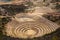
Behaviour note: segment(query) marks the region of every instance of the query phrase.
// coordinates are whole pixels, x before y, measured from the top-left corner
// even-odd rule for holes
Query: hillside
[[[42,37],[35,38],[31,39],[27,38],[29,39],[24,39],[14,38],[4,35],[3,36],[3,31],[1,30],[3,30],[5,25],[13,19],[11,18],[15,18],[13,17],[18,14],[25,13],[24,15],[28,13],[42,13],[39,15],[42,16],[55,23],[59,25],[60,25],[60,0],[31,0],[33,1],[29,0],[12,0],[14,1],[8,0],[5,1],[3,0],[4,1],[0,0],[0,40],[60,40],[60,28],[58,29],[54,32],[50,34],[46,35]],[[34,15],[35,14],[33,14],[33,15]]]

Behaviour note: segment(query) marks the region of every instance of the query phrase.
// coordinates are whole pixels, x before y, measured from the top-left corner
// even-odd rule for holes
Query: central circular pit
[[[32,36],[36,34],[36,31],[29,29],[31,30],[27,30],[26,33],[28,36]]]

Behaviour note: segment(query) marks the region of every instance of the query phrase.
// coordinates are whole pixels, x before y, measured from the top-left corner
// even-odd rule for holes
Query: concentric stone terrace
[[[21,22],[16,20],[12,20],[11,22],[7,23],[7,25],[5,26],[6,27],[6,30],[5,31],[6,31],[6,34],[7,36],[15,37],[15,38],[34,38],[34,37],[40,37],[46,34],[48,34],[53,32],[60,27],[56,24],[46,19],[44,17],[39,17],[39,20],[36,20],[34,19],[35,21],[24,21],[24,22]],[[31,18],[32,19],[33,17]],[[38,16],[37,16],[38,17]],[[22,17],[23,18],[23,17]],[[24,19],[23,20],[24,20]]]

